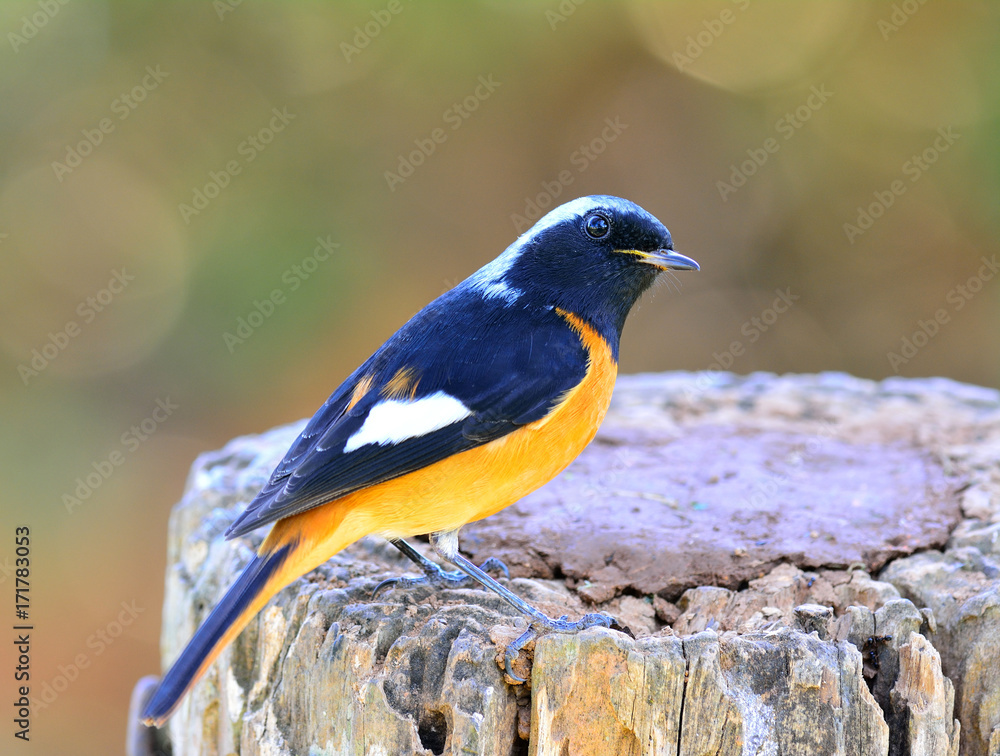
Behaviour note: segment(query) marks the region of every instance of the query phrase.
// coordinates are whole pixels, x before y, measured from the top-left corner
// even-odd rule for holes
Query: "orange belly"
[[[571,313],[559,312],[579,334],[590,358],[584,379],[569,391],[547,416],[501,438],[447,458],[415,472],[348,495],[320,507],[279,521],[266,541],[273,543],[291,538],[304,542],[317,565],[359,537],[372,533],[388,537],[403,537],[456,529],[469,522],[482,519],[506,507],[548,482],[573,461],[594,437],[609,407],[618,367],[606,342],[596,331]]]

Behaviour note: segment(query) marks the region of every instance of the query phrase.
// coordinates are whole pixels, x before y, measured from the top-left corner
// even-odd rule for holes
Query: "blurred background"
[[[548,208],[579,195],[610,192],[634,200],[666,222],[679,248],[703,267],[647,294],[625,330],[620,370],[846,371],[868,378],[939,375],[993,387],[1000,385],[1000,253],[999,6],[982,3],[860,2],[503,2],[258,3],[221,0],[179,3],[7,1],[0,4],[0,460],[3,481],[0,568],[5,623],[13,613],[14,526],[31,530],[32,696],[39,699],[25,753],[121,753],[128,696],[137,677],[157,671],[167,517],[195,456],[230,439],[310,415],[345,376],[420,307],[497,255]],[[5,700],[14,693],[12,643],[1,638]]]

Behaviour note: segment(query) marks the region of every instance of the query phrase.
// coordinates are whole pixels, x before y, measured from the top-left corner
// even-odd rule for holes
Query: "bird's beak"
[[[692,270],[696,271],[700,270],[699,264],[694,260],[684,255],[677,253],[670,249],[660,249],[655,251],[644,253],[640,255],[642,262],[652,265],[662,270],[666,270],[687,271]]]

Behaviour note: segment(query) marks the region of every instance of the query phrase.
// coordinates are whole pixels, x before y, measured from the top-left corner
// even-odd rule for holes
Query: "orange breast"
[[[547,416],[501,438],[453,456],[415,472],[357,492],[279,523],[275,530],[299,532],[309,542],[317,558],[325,559],[344,545],[370,532],[394,538],[454,529],[497,512],[542,486],[565,468],[590,443],[607,412],[618,368],[607,343],[596,331],[572,313],[560,312],[581,338],[590,358],[584,379],[569,391]]]

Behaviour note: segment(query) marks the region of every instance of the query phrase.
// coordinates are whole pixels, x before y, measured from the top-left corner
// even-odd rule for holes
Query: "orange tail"
[[[234,639],[278,591],[357,539],[359,535],[338,533],[343,514],[335,504],[328,504],[320,508],[277,522],[248,565],[191,639],[161,681],[140,716],[145,725],[162,726],[174,711],[187,692],[200,678],[225,647]],[[317,539],[315,524],[306,527],[321,511],[324,529]]]

